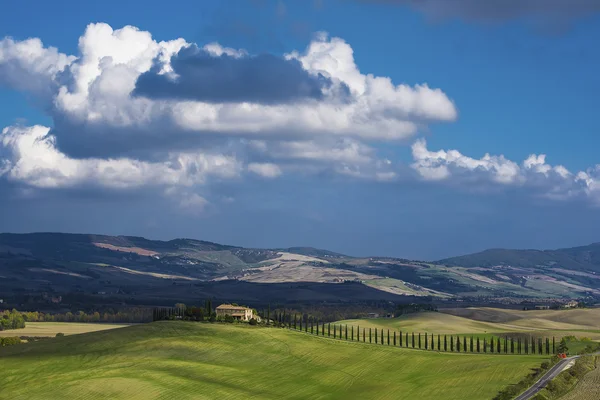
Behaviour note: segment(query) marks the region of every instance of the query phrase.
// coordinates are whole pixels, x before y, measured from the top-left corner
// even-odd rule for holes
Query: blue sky
[[[10,2],[0,14],[0,38],[6,37],[0,51],[0,127],[12,127],[0,142],[0,231],[61,231],[143,235],[156,238],[192,237],[246,246],[269,247],[308,245],[358,255],[385,255],[432,259],[495,247],[562,247],[598,241],[600,190],[597,150],[600,144],[597,119],[600,63],[600,15],[594,2],[581,0],[567,12],[554,0],[541,8],[538,0],[527,0],[528,7],[484,9],[468,0],[456,0],[451,13],[431,0],[416,8],[406,1],[281,1],[181,2],[167,8],[162,2],[108,1],[94,4],[67,0],[59,8],[43,1]],[[213,121],[210,130],[193,119],[207,110],[195,109],[179,121],[182,89],[174,90],[166,107],[176,110],[147,124],[135,120],[139,103],[158,108],[161,98],[140,98],[134,93],[116,93],[127,68],[163,79],[161,67],[191,65],[178,71],[180,88],[206,88],[204,59],[177,51],[168,62],[143,53],[150,58],[112,62],[93,78],[108,88],[86,94],[85,110],[74,105],[77,98],[72,85],[85,79],[75,71],[85,58],[77,44],[90,23],[107,23],[115,32],[128,24],[152,35],[152,42],[133,37],[128,45],[182,39],[201,48],[214,42],[237,53],[223,56],[233,68],[221,79],[210,78],[211,89],[232,90],[228,82],[264,82],[265,94],[287,90],[299,107],[289,106],[276,115],[264,104],[250,127],[224,119]],[[306,82],[321,76],[324,104],[368,104],[356,120],[360,126],[315,128],[309,117],[315,98],[297,99]],[[353,62],[336,58],[334,66],[353,65],[361,74],[390,79],[390,88],[371,87],[365,95],[354,80],[331,69],[333,49],[352,48]],[[301,68],[297,86],[257,75],[248,61],[262,54],[280,59],[285,68]],[[38,37],[46,50],[33,62],[20,41]],[[102,53],[107,33],[100,30],[88,47],[95,56]],[[256,97],[241,95],[244,85],[236,84],[230,107]],[[103,95],[107,103],[124,102],[113,118],[102,110]],[[108,160],[119,160],[118,177],[107,171]],[[544,162],[522,164],[532,154],[546,154]],[[42,59],[59,66],[54,70],[34,68]],[[47,47],[75,58],[65,61],[52,56]],[[26,138],[52,139],[39,149]],[[441,92],[419,92],[414,86],[424,84]],[[319,43],[327,50],[308,52],[310,43]],[[411,90],[397,94],[392,88],[402,83]],[[61,84],[74,96],[58,95]],[[47,131],[26,130],[37,124],[47,127]],[[295,51],[300,56],[286,62],[285,55]],[[421,152],[413,145],[423,139],[427,141]],[[486,153],[503,158],[480,161]],[[211,105],[223,102],[223,96],[213,96]]]

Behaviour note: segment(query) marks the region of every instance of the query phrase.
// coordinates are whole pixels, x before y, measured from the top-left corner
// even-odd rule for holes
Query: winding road
[[[533,385],[527,390],[517,397],[516,396],[515,400],[527,400],[534,396],[541,390],[553,379],[565,369],[565,368],[570,362],[575,360],[581,356],[573,356],[561,360],[549,370]]]

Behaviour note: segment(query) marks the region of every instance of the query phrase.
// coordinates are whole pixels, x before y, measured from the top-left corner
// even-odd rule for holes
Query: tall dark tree
[[[347,325],[345,325],[345,340],[348,340],[348,332]]]
[[[428,337],[427,333],[423,334],[425,335],[424,340],[425,350],[429,349],[428,348]]]
[[[403,338],[402,331],[399,331],[399,346],[402,347],[403,345]]]
[[[431,345],[430,343],[431,350],[434,350],[434,334],[432,334],[430,335],[431,339]]]
[[[480,353],[481,352],[480,343],[480,339],[481,338],[477,337],[476,345],[476,349],[477,353]]]
[[[312,316],[310,319],[310,333],[313,334],[314,334],[314,319]]]
[[[437,346],[437,350],[440,351],[441,351],[441,336],[442,335],[438,334]]]
[[[454,336],[450,335],[450,351],[453,352],[454,352],[454,342],[453,337]]]
[[[351,325],[351,341],[355,340],[354,339],[354,332],[353,325]]]
[[[538,354],[542,355],[543,353],[542,338],[538,338]]]
[[[372,343],[372,328],[369,328],[369,343]]]
[[[415,348],[415,339],[414,332],[412,332],[412,348]]]
[[[529,354],[529,342],[528,338],[524,338],[524,348],[525,354]]]
[[[294,316],[293,325],[294,329],[297,329],[297,316],[294,312]]]
[[[467,352],[467,341],[466,336],[463,336],[463,351],[466,352]]]
[[[405,334],[405,345],[408,349],[409,345],[409,335],[407,331]]]
[[[471,353],[475,352],[474,351],[474,339],[472,335],[470,338],[470,346],[469,348]]]
[[[375,344],[379,343],[378,342],[378,329],[376,328],[374,329],[375,333]]]
[[[501,338],[497,338],[496,342],[497,344],[497,353],[500,354],[501,352]]]
[[[504,346],[504,350],[505,354],[508,354],[508,338],[509,337],[505,336]]]
[[[395,347],[397,345],[396,338],[396,333],[397,332],[393,331],[393,346]]]
[[[535,348],[536,347],[535,344],[535,339],[532,335],[531,340],[531,353],[534,354],[536,353]]]
[[[390,333],[388,328],[387,333],[387,343],[389,347],[390,344]]]
[[[495,349],[494,342],[494,337],[491,337],[490,340],[490,352],[493,353],[494,353]]]
[[[556,354],[555,339],[555,337],[553,337],[552,340],[552,354]]]
[[[332,324],[328,323],[328,334],[327,334],[329,338],[331,335],[331,325]]]
[[[457,348],[457,352],[460,352],[461,350],[461,343],[460,338],[457,334],[457,344],[456,342]]]
[[[484,353],[487,353],[487,345],[486,340],[487,339],[483,338],[483,349]]]
[[[550,353],[550,343],[549,338],[546,338],[546,355],[549,355]]]
[[[447,351],[447,337],[448,336],[444,335],[444,351]]]

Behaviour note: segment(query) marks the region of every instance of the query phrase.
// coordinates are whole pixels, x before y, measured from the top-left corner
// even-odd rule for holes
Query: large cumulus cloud
[[[43,190],[84,186],[128,190],[150,187],[177,201],[184,208],[205,209],[209,202],[205,188],[214,181],[248,179],[284,179],[287,175],[296,174],[394,182],[408,177],[406,165],[381,154],[381,148],[404,145],[430,123],[455,121],[459,112],[451,99],[440,89],[419,85],[396,84],[391,78],[364,73],[356,66],[352,47],[343,40],[318,33],[304,50],[282,55],[249,55],[245,50],[227,48],[216,43],[194,44],[181,39],[156,42],[149,33],[128,25],[118,30],[102,23],[89,25],[79,40],[78,55],[68,55],[44,45],[40,39],[17,40],[6,38],[0,41],[0,84],[29,93],[38,99],[53,121],[53,126],[14,126],[3,129],[0,135],[0,178],[24,186]],[[467,157],[456,151],[429,151],[421,139],[413,145],[413,177],[431,181],[448,181],[461,184],[530,187],[550,198],[597,197],[599,168],[573,174],[565,168],[546,165],[544,156],[533,156],[520,165],[502,156]]]

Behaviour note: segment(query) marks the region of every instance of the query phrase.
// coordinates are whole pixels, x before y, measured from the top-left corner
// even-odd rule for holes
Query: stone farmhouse
[[[252,309],[246,307],[236,306],[229,304],[222,304],[216,307],[216,311],[217,317],[222,316],[229,315],[238,320],[244,321],[248,321],[253,318],[254,318]]]

